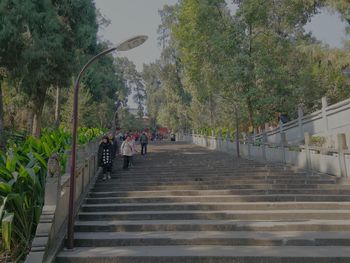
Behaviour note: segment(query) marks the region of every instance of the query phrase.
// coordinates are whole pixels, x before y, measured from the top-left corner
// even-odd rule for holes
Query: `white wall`
[[[350,151],[348,150],[342,154],[336,153],[322,154],[311,147],[303,146],[294,150],[289,149],[288,147],[284,147],[267,145],[254,146],[250,144],[240,144],[240,153],[241,157],[267,163],[280,163],[289,164],[301,168],[329,174],[348,179],[350,178]],[[226,152],[233,155],[237,155],[236,148],[236,143],[228,140],[217,139],[214,137],[206,137],[206,136],[191,134],[193,135],[178,135],[179,140],[181,140],[196,144],[200,146],[219,151]],[[341,168],[341,157],[345,162],[345,167]]]
[[[346,135],[347,142],[350,142],[350,99],[348,99],[333,105],[327,106],[325,97],[323,99],[323,104],[322,109],[305,116],[299,115],[298,119],[289,122],[284,124],[280,124],[281,126],[267,132],[267,140],[271,143],[278,143],[280,140],[280,134],[281,130],[285,133],[288,143],[297,144],[301,142],[304,138],[304,133],[307,132],[311,135],[318,136],[325,136],[329,142],[329,146],[337,148],[336,137],[337,133],[345,133]],[[254,140],[258,140],[262,138],[262,134],[257,134]]]

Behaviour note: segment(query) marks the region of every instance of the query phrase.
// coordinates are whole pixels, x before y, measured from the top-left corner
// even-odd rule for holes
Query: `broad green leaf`
[[[2,241],[6,249],[9,250],[11,249],[12,231],[14,217],[14,213],[8,213],[3,217],[1,222],[2,224],[2,231],[1,236],[2,234]]]

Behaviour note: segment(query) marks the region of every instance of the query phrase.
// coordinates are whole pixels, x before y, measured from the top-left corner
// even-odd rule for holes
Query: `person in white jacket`
[[[129,158],[129,164],[130,168],[132,166],[134,166],[133,156],[138,152],[137,149],[135,138],[135,136],[132,136],[131,139],[132,151],[133,155]]]
[[[123,169],[127,170],[129,166],[130,160],[133,155],[133,151],[132,138],[129,136],[128,135],[125,141],[124,140],[120,148],[121,154],[121,156],[122,154],[124,159],[123,164]]]

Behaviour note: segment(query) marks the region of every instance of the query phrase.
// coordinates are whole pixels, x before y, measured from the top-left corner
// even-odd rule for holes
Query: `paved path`
[[[224,263],[228,262],[251,263],[261,262],[278,263],[306,262],[324,263],[350,262],[350,185],[340,185],[334,177],[320,174],[310,174],[303,171],[277,165],[269,166],[245,160],[235,160],[228,154],[211,151],[197,146],[181,143],[157,143],[149,146],[150,153],[147,157],[136,156],[135,165],[128,171],[120,170],[120,160],[110,181],[98,181],[81,207],[75,226],[75,245],[77,249],[72,252],[62,251],[57,258],[57,263],[98,262],[126,262],[130,263],[163,262],[207,262]]]

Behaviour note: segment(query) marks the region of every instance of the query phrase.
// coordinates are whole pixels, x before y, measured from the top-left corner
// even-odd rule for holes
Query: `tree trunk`
[[[112,129],[111,131],[114,136],[115,136],[116,130],[119,125],[118,110],[121,105],[121,101],[118,101],[116,105],[116,108],[115,113],[113,117],[112,125]]]
[[[239,119],[238,108],[236,105],[235,109],[235,113],[236,127],[236,145],[237,157],[240,158],[240,152],[239,145],[240,147],[239,140],[239,133],[240,135],[239,126]]]
[[[255,82],[253,82],[254,76],[255,65],[254,64],[251,60],[252,55],[253,29],[252,24],[249,24],[249,59],[249,67],[251,75],[251,80],[255,85]],[[247,103],[249,122],[250,126],[253,127],[253,107],[251,99],[251,98],[250,94],[247,98]],[[254,86],[250,83],[248,84],[248,90],[252,88],[250,87],[249,87],[250,85]]]
[[[115,135],[117,127],[117,126],[118,110],[116,110],[113,117],[112,126],[111,131],[113,135]]]
[[[2,86],[2,82],[0,78],[0,149],[4,151],[5,151],[6,147],[6,137],[4,131],[4,118],[3,101]]]
[[[27,133],[30,134],[32,133],[33,128],[33,124],[34,114],[32,108],[28,107],[27,122]]]
[[[60,102],[61,98],[61,88],[59,87],[57,87],[56,92],[56,97],[55,114],[55,129],[58,129],[60,125],[60,120],[61,104]]]
[[[34,99],[33,112],[34,117],[33,119],[32,136],[36,137],[36,138],[40,137],[41,132],[42,118],[42,114],[45,101],[45,96],[42,96],[42,97],[35,100]]]
[[[252,116],[254,116],[252,103],[250,97],[248,97],[247,100],[247,105],[249,118],[249,122],[250,126],[254,127],[254,123],[253,119],[254,117]]]
[[[210,121],[210,127],[214,127],[214,119],[213,108],[212,97],[210,94],[209,99],[209,105]]]

